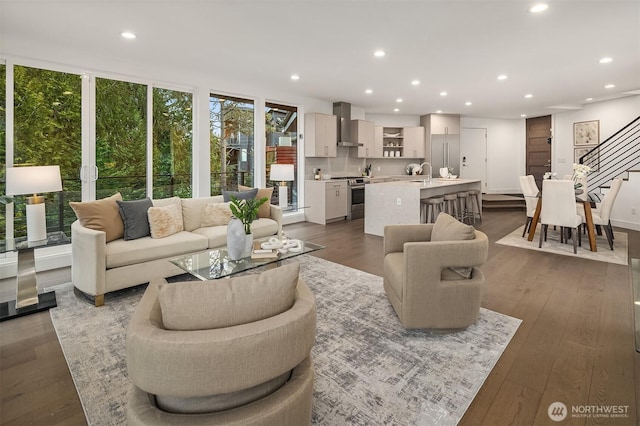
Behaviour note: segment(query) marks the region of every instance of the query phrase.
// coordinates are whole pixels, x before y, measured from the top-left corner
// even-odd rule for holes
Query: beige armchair
[[[386,226],[384,232],[384,289],[403,326],[408,329],[423,329],[446,330],[464,329],[475,322],[479,313],[484,275],[477,267],[486,262],[488,251],[488,239],[485,234],[469,226],[467,231],[467,240],[449,241],[432,241],[432,231],[441,219],[441,214],[435,224],[391,225]]]
[[[127,336],[127,367],[132,386],[127,413],[128,425],[289,425],[310,424],[313,393],[313,373],[310,352],[315,340],[316,313],[314,296],[304,282],[297,278],[298,271],[296,263],[291,307],[276,315],[264,314],[263,307],[281,294],[281,289],[268,289],[260,295],[264,282],[257,282],[258,286],[238,290],[233,280],[244,280],[243,285],[247,284],[247,277],[211,282],[191,282],[168,284],[163,280],[151,281],[131,320]],[[162,291],[169,291],[170,299],[197,305],[201,302],[215,305],[212,293],[197,295],[184,295],[180,287],[203,285],[211,287],[203,291],[220,293],[219,306],[208,309],[204,315],[194,306],[193,312],[181,312],[185,306],[167,307]],[[270,276],[269,280],[279,286],[281,271],[293,265],[287,265],[264,272]],[[208,328],[206,315],[216,322],[243,322],[237,325]],[[234,305],[242,298],[252,299],[244,314]],[[185,325],[185,319],[193,324],[194,330],[175,330]],[[254,315],[259,311],[262,319],[246,322],[247,315]],[[167,314],[177,314],[176,318],[165,321]],[[168,330],[168,321],[174,329]]]

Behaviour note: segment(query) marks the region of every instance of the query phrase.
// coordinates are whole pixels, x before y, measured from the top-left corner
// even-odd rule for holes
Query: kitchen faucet
[[[432,168],[431,164],[427,162],[423,162],[419,167],[422,174],[422,168],[424,165],[428,165],[429,167],[429,169],[428,178],[425,180],[430,182],[432,179]]]

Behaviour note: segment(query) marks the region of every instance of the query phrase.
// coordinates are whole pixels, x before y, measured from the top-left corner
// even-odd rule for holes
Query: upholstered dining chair
[[[523,194],[526,204],[526,211],[527,217],[522,236],[524,237],[530,228],[533,216],[534,216],[538,200],[538,193],[537,186],[534,188],[531,187],[529,176],[534,177],[531,175],[527,176],[520,176],[520,182],[521,190]],[[535,183],[535,179],[533,182]]]
[[[588,195],[587,178],[588,177],[585,176],[578,178],[574,181],[574,185],[578,183],[582,185],[578,188],[583,191],[579,194],[575,195],[576,199],[581,199],[579,200],[587,201]],[[568,175],[564,175],[564,180],[573,180],[573,175],[569,174]]]
[[[594,225],[603,227],[611,250],[613,250],[613,239],[614,239],[612,227],[610,221],[611,212],[616,198],[622,184],[622,179],[617,178],[612,181],[609,191],[605,195],[602,201],[597,208],[591,210]],[[577,212],[581,217],[583,223],[586,223],[585,215],[583,209],[579,208],[578,207]]]
[[[532,175],[526,175],[526,176],[528,180],[530,189],[535,192],[537,195],[540,191],[539,187],[538,187],[534,176]]]
[[[581,237],[580,232],[580,228],[583,222],[581,216],[577,214],[575,198],[574,183],[572,180],[543,180],[542,205],[540,216],[540,221],[542,225],[539,240],[539,247],[542,247],[543,237],[546,242],[548,225],[556,225],[561,227],[561,242],[568,238],[568,233],[569,229],[573,230],[573,244],[574,254],[577,253],[577,249],[578,241]]]
[[[434,224],[388,225],[384,227],[384,258],[383,262],[384,274],[383,284],[385,292],[401,323],[406,329],[427,329],[439,331],[451,331],[465,328],[474,323],[479,314],[485,277],[478,267],[486,262],[488,253],[488,239],[485,233],[475,230],[472,226],[463,224],[446,213],[440,213]]]
[[[316,308],[314,295],[299,276],[299,266],[296,262],[260,273],[212,282],[203,281],[166,284],[165,280],[154,280],[150,283],[133,315],[128,329],[126,355],[129,378],[132,384],[127,411],[127,425],[209,425],[220,424],[238,426],[257,425],[310,425],[313,396],[313,370],[310,351],[315,341],[316,323]]]

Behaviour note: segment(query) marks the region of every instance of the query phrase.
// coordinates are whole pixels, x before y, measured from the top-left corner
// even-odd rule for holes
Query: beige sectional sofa
[[[173,203],[181,206],[184,230],[163,238],[145,237],[126,241],[121,238],[106,243],[106,232],[87,228],[81,225],[80,221],[76,221],[71,225],[72,243],[72,281],[76,289],[93,298],[96,306],[104,305],[104,294],[144,283],[154,279],[178,275],[184,272],[168,261],[174,257],[226,245],[226,225],[202,227],[202,214],[206,204],[223,202],[223,195],[218,196],[186,199],[176,197],[152,201],[154,207],[163,207]],[[278,206],[270,205],[270,218],[259,218],[252,223],[253,238],[260,238],[280,234],[282,227],[282,211]]]

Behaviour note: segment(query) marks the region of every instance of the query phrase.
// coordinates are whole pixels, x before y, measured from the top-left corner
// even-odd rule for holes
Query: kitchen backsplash
[[[405,170],[407,165],[411,163],[420,163],[415,159],[407,159],[403,160],[399,159],[363,159],[355,157],[355,152],[357,148],[338,147],[337,152],[337,157],[333,158],[323,158],[309,157],[305,158],[305,179],[313,180],[313,170],[320,167],[323,175],[339,176],[354,175],[354,176],[361,175],[367,165],[371,163],[373,176],[382,176],[401,175],[406,174]],[[352,149],[354,152],[349,153]]]

